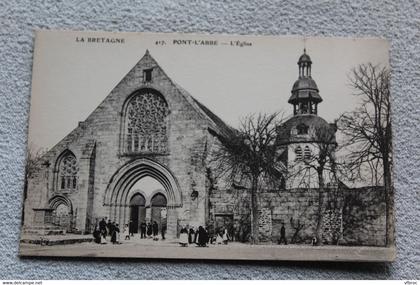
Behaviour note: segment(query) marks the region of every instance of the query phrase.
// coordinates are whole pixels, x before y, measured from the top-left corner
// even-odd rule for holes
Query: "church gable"
[[[84,137],[88,139],[96,138],[108,132],[115,134],[120,134],[117,142],[120,153],[128,150],[141,149],[141,142],[131,137],[129,131],[135,131],[127,118],[133,119],[131,123],[137,119],[137,123],[141,123],[141,117],[153,113],[146,121],[167,116],[166,121],[180,121],[187,126],[193,122],[194,126],[203,129],[210,128],[221,135],[232,129],[195,99],[186,91],[171,80],[150,54],[147,50],[144,55],[113,89],[110,93],[88,117],[85,121],[79,123],[77,127],[49,151],[55,153],[59,152],[78,142]],[[167,131],[161,124],[155,122],[150,126],[158,129],[157,144],[152,146],[158,150],[166,150],[164,133],[174,128],[168,127]],[[137,113],[133,112],[144,104],[143,113]],[[192,126],[183,130],[188,131]],[[47,155],[50,160],[51,155]]]
[[[232,129],[208,109],[170,79],[148,52],[139,61],[113,89],[110,93],[88,117],[85,121],[79,122],[78,126],[45,154],[40,160],[41,167],[40,174],[45,170],[49,172],[54,171],[54,167],[49,167],[44,165],[55,165],[62,153],[69,151],[73,153],[78,163],[83,158],[95,157],[96,165],[100,169],[109,168],[116,169],[127,161],[119,157],[130,159],[131,154],[171,154],[170,161],[189,161],[192,154],[191,149],[203,149],[207,135],[209,130],[219,135],[225,135]],[[109,180],[108,173],[100,181],[105,183]],[[184,170],[180,167],[180,174],[190,166],[185,165]]]
[[[138,107],[143,103],[149,104],[151,100],[160,104],[162,108],[166,103],[168,111],[163,111],[163,113],[167,112],[169,122],[184,121],[187,125],[193,123],[196,127],[200,125],[203,128],[210,126],[216,128],[217,124],[202,111],[187,92],[172,81],[147,50],[145,54],[138,62],[116,86],[105,99],[85,121],[87,126],[95,125],[95,128],[104,126],[104,129],[110,129],[108,123],[122,120],[121,130],[124,136],[128,134],[124,130],[126,121],[124,117],[127,113],[127,107],[132,106],[133,101],[137,101]],[[142,98],[132,99],[138,95],[142,95]],[[120,140],[120,146],[126,146]],[[114,127],[114,131],[121,131]],[[172,128],[168,126],[168,132]],[[163,102],[158,98],[163,98]],[[148,100],[144,98],[149,96]],[[103,113],[107,114],[105,117]]]

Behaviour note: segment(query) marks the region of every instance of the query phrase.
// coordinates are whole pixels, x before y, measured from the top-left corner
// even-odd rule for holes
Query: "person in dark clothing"
[[[193,243],[193,238],[195,234],[194,227],[192,227],[189,229],[188,238],[188,243],[191,244]]]
[[[102,229],[106,229],[106,222],[104,218],[102,218],[102,219],[99,223],[99,229],[101,232]]]
[[[238,241],[239,239],[239,234],[238,225],[235,223],[233,226],[233,230],[232,228],[233,233],[232,237],[232,241]]]
[[[280,230],[280,238],[278,242],[278,244],[281,244],[283,241],[286,246],[287,244],[286,235],[285,226],[284,228],[284,223],[282,223],[282,226]]]
[[[103,218],[99,223],[99,230],[102,236],[105,238],[107,233],[107,225],[105,219]]]
[[[165,235],[167,227],[166,229],[166,223],[163,223],[161,226],[161,234],[162,240],[165,240]]]
[[[141,239],[146,238],[146,234],[147,226],[145,222],[143,221],[140,225],[140,227]]]
[[[198,246],[202,247],[206,247],[208,240],[208,234],[206,230],[201,226],[200,226],[198,230]]]
[[[134,224],[132,220],[130,220],[128,225],[129,235],[130,236],[134,236]]]
[[[152,226],[150,222],[147,224],[147,237],[150,238],[151,237],[153,232],[152,231]]]
[[[115,244],[119,243],[119,234],[120,230],[119,229],[119,225],[114,222],[112,224],[112,228],[111,241],[114,245]]]
[[[98,226],[96,225],[94,230],[93,232],[94,242],[99,244],[100,242],[101,244],[101,233]]]
[[[206,242],[205,246],[210,243],[211,236],[209,227],[207,226],[208,227],[203,227],[205,231],[206,235]]]
[[[158,233],[159,227],[156,221],[154,221],[152,225],[153,239],[153,240],[157,241],[155,240],[158,240]]]
[[[115,230],[115,222],[111,222],[113,223],[110,223],[109,227],[108,225],[109,232],[108,232],[111,238],[111,242],[112,242],[112,238]]]

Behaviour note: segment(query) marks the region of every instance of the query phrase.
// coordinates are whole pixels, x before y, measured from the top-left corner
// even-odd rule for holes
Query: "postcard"
[[[394,201],[390,89],[389,42],[375,38],[317,38],[294,36],[261,36],[90,32],[40,30],[35,33],[32,87],[20,250],[20,256],[47,256],[241,260],[384,261],[393,261],[395,257]]]

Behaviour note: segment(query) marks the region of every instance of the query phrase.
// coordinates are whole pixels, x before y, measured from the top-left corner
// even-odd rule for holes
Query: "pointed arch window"
[[[154,89],[142,89],[132,96],[126,105],[125,116],[125,124],[124,149],[124,153],[163,153],[167,151],[167,117],[169,113],[168,105],[162,95]]]
[[[304,151],[304,160],[310,160],[311,158],[311,151],[309,147],[310,146],[305,146]]]
[[[302,160],[302,148],[299,146],[298,145],[295,149],[295,160]]]
[[[78,169],[79,171],[77,160],[73,153],[69,151],[67,151],[60,157],[58,163],[57,186],[58,190],[73,190],[77,189],[78,179]]]

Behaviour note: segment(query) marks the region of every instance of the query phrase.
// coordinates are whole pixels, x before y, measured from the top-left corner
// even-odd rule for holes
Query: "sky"
[[[283,112],[287,115],[292,115],[292,106],[287,103],[293,84],[298,79],[298,69],[297,62],[305,47],[312,60],[312,78],[316,81],[323,101],[318,107],[318,115],[331,122],[344,112],[353,110],[357,105],[358,101],[349,85],[350,70],[360,64],[369,62],[389,66],[389,43],[384,40],[369,38],[362,39],[346,38],[312,38],[277,36],[253,36],[122,33],[89,32],[37,31],[35,44],[28,142],[30,147],[35,150],[51,148],[77,126],[78,122],[85,120],[88,116],[142,57],[147,49],[172,80],[181,86],[231,126],[237,127],[240,119],[248,114],[262,112]],[[113,38],[124,39],[124,43],[88,43],[87,38]],[[217,41],[217,45],[209,45],[179,44],[181,40],[200,40]],[[236,41],[245,42],[252,45],[237,46]]]

